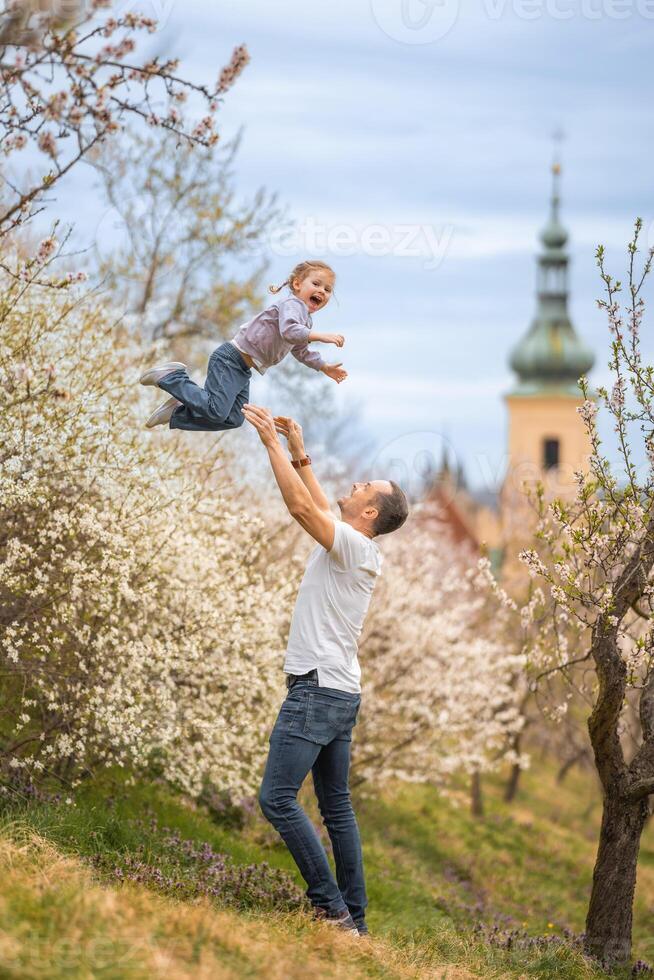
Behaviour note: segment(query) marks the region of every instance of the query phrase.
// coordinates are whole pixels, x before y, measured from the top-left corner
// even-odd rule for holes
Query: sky
[[[126,0],[115,7],[158,15],[161,28],[151,43],[181,57],[185,73],[199,80],[213,80],[236,44],[246,42],[253,60],[227,98],[220,116],[224,139],[244,129],[237,167],[238,189],[245,197],[262,185],[275,192],[295,223],[292,235],[273,235],[267,245],[271,282],[283,280],[297,260],[312,256],[326,259],[337,271],[337,299],[316,317],[316,329],[345,333],[343,359],[351,377],[338,390],[338,398],[360,400],[365,423],[382,453],[398,454],[415,469],[450,444],[473,486],[496,490],[505,457],[506,414],[502,396],[513,384],[507,358],[533,317],[537,234],[547,218],[554,131],[562,130],[562,218],[571,235],[571,315],[578,332],[597,354],[594,381],[607,379],[608,333],[595,301],[602,291],[593,255],[599,241],[607,246],[609,263],[619,276],[625,269],[625,248],[636,215],[645,220],[645,239],[654,245],[651,161],[654,149],[650,86],[654,0],[337,0],[314,5],[298,0]],[[86,187],[81,208],[79,185],[60,197],[87,236],[98,226],[97,201]]]

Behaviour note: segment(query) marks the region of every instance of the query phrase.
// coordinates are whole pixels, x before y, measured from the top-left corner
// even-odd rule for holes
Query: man
[[[264,409],[248,404],[242,409],[246,419],[256,428],[269,456],[273,473],[290,514],[318,544],[308,562],[295,607],[284,666],[289,690],[270,736],[270,750],[259,795],[261,810],[282,836],[308,886],[306,893],[317,916],[357,936],[368,933],[365,918],[367,904],[360,836],[349,792],[350,742],[361,702],[360,669],[357,656],[358,640],[382,564],[375,538],[398,528],[408,519],[408,503],[401,488],[387,480],[354,484],[349,496],[339,499],[340,521],[330,513],[329,503],[312,470],[310,458],[305,453],[301,428],[290,418],[274,418]],[[335,881],[324,848],[310,820],[297,801],[297,794],[310,769],[320,810],[332,843],[336,869]],[[292,462],[283,448],[278,433],[286,437]]]

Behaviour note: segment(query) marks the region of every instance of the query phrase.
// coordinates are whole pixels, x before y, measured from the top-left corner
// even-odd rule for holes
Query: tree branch
[[[631,785],[626,795],[626,799],[631,802],[636,802],[650,795],[654,794],[654,775],[637,781]]]

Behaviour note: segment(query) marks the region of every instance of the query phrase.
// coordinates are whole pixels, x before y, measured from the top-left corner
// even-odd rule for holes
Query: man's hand
[[[326,364],[320,369],[323,373],[339,384],[343,381],[347,379],[348,375],[347,371],[342,367],[342,363],[336,364]]]
[[[291,418],[279,416],[274,418],[276,430],[287,439],[288,447],[293,459],[298,460],[305,458],[306,454],[303,438],[303,431],[300,425]]]
[[[279,443],[275,422],[271,414],[267,409],[253,405],[247,404],[243,407],[242,411],[247,421],[251,423],[257,431],[264,446],[270,448]]]

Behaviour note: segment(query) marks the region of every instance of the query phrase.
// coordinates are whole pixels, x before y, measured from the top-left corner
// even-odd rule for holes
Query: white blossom
[[[0,443],[4,460],[0,473],[0,523],[6,543],[0,546],[0,578],[4,584],[0,646],[6,683],[29,690],[30,713],[17,697],[13,717],[7,717],[7,747],[20,744],[9,765],[37,773],[44,762],[50,772],[69,758],[75,763],[71,779],[82,769],[114,764],[138,771],[156,758],[166,778],[188,792],[197,794],[207,780],[238,799],[256,792],[275,714],[283,697],[283,636],[298,570],[289,563],[269,575],[270,555],[262,520],[240,504],[227,478],[206,480],[206,461],[221,462],[220,443],[204,443],[146,431],[142,423],[151,407],[145,389],[124,387],[125,376],[136,379],[143,354],[116,327],[116,317],[89,299],[73,312],[63,294],[33,285],[0,316]],[[57,244],[50,238],[40,246],[42,260],[51,255]],[[261,539],[256,554],[249,547],[254,537]]]

